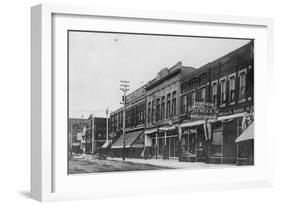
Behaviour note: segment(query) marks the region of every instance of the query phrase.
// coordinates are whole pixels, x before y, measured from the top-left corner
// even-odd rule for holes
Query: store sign
[[[218,116],[223,116],[237,114],[245,112],[253,112],[253,106],[246,106],[248,107],[243,107],[232,109],[227,109],[223,111],[220,111],[218,114]]]
[[[194,105],[188,107],[188,111],[190,115],[190,118],[197,119],[205,119],[216,118],[218,111],[215,105],[211,103],[207,102],[195,102]]]

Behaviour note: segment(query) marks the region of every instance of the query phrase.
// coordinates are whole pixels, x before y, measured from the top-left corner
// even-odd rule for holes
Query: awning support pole
[[[164,133],[164,159],[166,159],[167,152],[166,143],[166,130]]]
[[[155,156],[157,160],[157,156],[158,150],[157,151],[158,144],[158,132],[156,132],[156,136],[155,141],[156,139],[155,144]]]

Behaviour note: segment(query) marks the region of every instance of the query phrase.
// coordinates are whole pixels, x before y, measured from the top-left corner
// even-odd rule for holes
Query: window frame
[[[235,102],[236,94],[236,73],[231,73],[233,74],[228,75],[229,87],[229,100],[230,104],[234,103]],[[234,79],[234,87],[235,88],[231,89],[231,80]],[[234,95],[233,100],[231,95],[231,93],[232,95],[232,91],[234,91]]]

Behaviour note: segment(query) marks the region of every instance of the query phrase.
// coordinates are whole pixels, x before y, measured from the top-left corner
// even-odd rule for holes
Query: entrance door
[[[188,150],[190,154],[194,154],[195,156],[196,148],[196,135],[197,134],[193,133],[189,135],[189,142],[188,140],[189,146]]]

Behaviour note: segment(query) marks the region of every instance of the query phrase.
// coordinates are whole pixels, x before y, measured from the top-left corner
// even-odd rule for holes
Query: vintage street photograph
[[[68,118],[68,135],[66,139],[68,146],[68,175],[75,174],[109,172],[157,170],[238,167],[254,165],[254,39],[156,34],[127,33],[113,32],[68,30]]]

